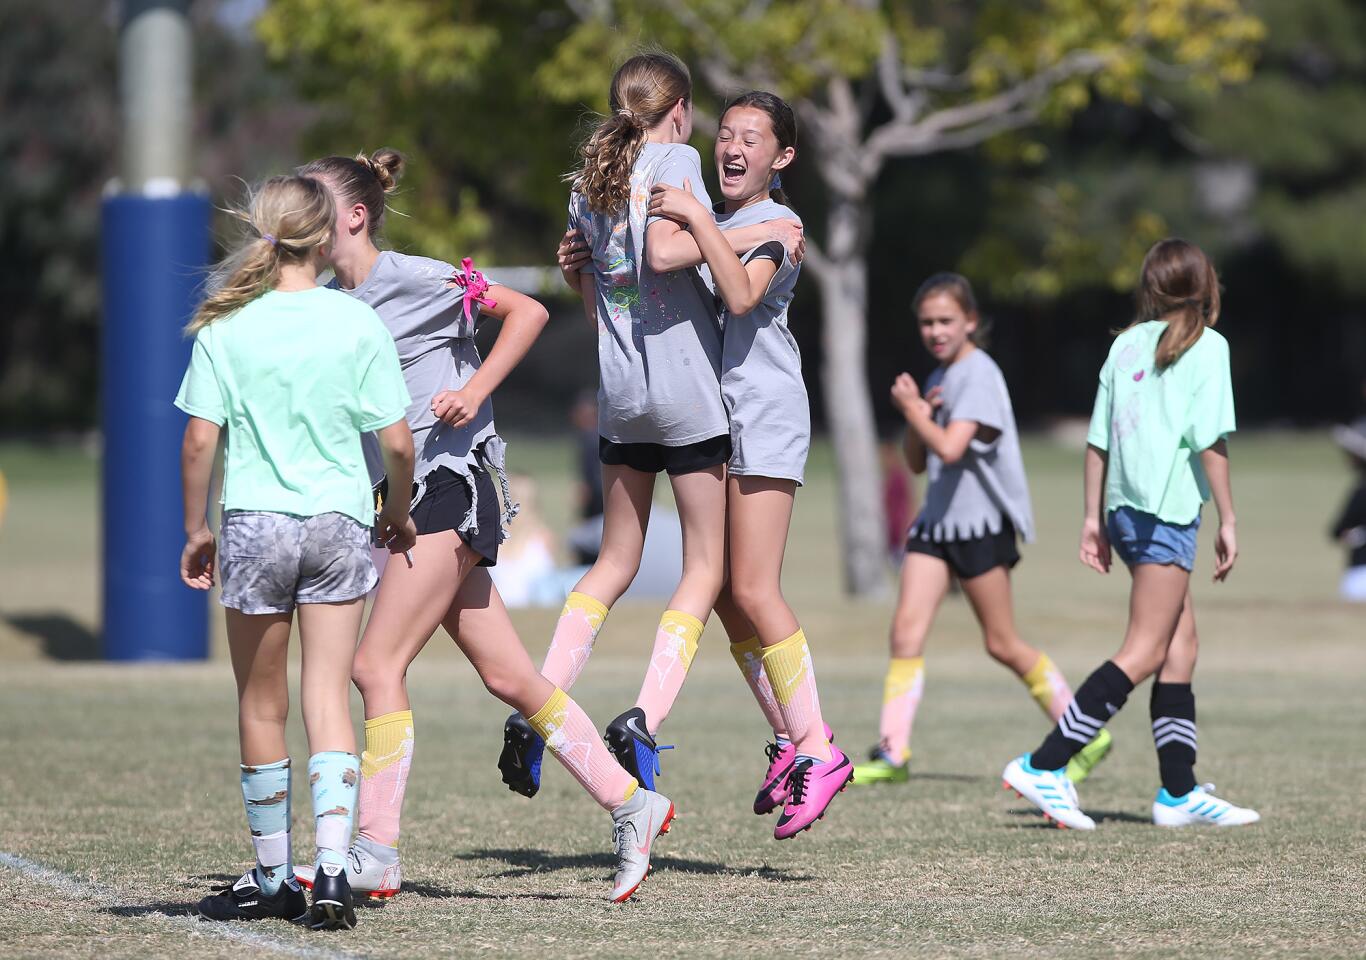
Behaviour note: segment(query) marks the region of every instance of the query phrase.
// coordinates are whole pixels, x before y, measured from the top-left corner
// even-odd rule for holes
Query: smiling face
[[[923,342],[929,351],[941,364],[951,364],[966,355],[973,347],[971,338],[977,329],[978,321],[975,313],[968,313],[950,293],[941,291],[929,294],[922,299],[919,309],[918,322]]]
[[[722,118],[717,137],[714,154],[722,194],[730,203],[742,203],[767,196],[773,175],[790,164],[795,154],[794,148],[780,146],[767,112],[748,106],[736,106],[728,110]]]

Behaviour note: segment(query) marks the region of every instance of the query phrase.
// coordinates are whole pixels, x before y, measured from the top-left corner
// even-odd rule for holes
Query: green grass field
[[[619,908],[603,903],[611,867],[609,820],[550,759],[541,796],[530,802],[503,789],[495,767],[505,708],[491,698],[443,635],[432,642],[410,681],[419,734],[403,829],[405,893],[383,906],[364,909],[353,934],[314,934],[278,923],[216,927],[187,918],[210,881],[235,879],[251,858],[237,782],[233,684],[221,653],[207,665],[114,667],[90,661],[98,602],[95,462],[82,454],[0,446],[12,496],[0,536],[0,723],[7,749],[0,782],[0,956],[51,957],[431,956],[608,957],[874,956],[903,957],[1358,957],[1366,955],[1366,833],[1363,829],[1366,612],[1334,601],[1340,557],[1323,532],[1349,481],[1324,436],[1240,437],[1232,452],[1243,558],[1228,585],[1210,585],[1208,535],[1203,539],[1195,601],[1204,645],[1198,679],[1202,778],[1263,813],[1260,825],[1226,832],[1163,832],[1146,822],[1157,780],[1143,687],[1113,724],[1117,749],[1081,794],[1100,827],[1090,836],[1049,829],[999,786],[1005,760],[1036,744],[1047,726],[1014,678],[985,658],[965,604],[950,599],[931,642],[910,785],[849,790],[814,831],[782,844],[748,808],[763,767],[764,727],[714,627],[662,739],[677,744],[660,783],[682,813],[637,901]],[[787,568],[788,592],[812,639],[826,716],[847,749],[861,751],[875,736],[890,600],[852,605],[840,596],[828,452],[819,450],[799,502]],[[1075,563],[1079,454],[1034,441],[1026,451],[1041,534],[1016,575],[1018,616],[1025,636],[1049,651],[1074,683],[1115,648],[1124,624],[1125,577],[1098,578]],[[600,724],[630,703],[638,686],[658,609],[626,606],[614,612],[575,696]],[[512,465],[536,473],[551,521],[567,513],[569,451],[514,441]],[[516,619],[534,658],[544,651],[555,611],[528,611]],[[310,851],[311,823],[304,778],[296,777],[295,850]],[[307,754],[297,719],[290,730],[295,761]]]

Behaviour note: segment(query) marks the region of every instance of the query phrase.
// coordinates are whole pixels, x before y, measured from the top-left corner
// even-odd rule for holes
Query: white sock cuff
[[[317,848],[321,850],[333,850],[344,857],[349,846],[352,822],[350,817],[334,816],[320,817],[316,822],[315,840]]]
[[[253,836],[252,841],[258,863],[265,867],[274,867],[290,862],[290,830],[285,830],[273,834],[262,836]]]

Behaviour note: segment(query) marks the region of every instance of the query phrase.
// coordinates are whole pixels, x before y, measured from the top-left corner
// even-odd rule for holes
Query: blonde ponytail
[[[658,125],[680,100],[691,101],[692,85],[689,69],[677,58],[663,51],[635,55],[620,66],[613,77],[609,98],[612,113],[599,123],[580,150],[582,161],[580,168],[565,175],[565,180],[573,184],[573,189],[584,196],[593,212],[611,215],[623,209],[629,200],[631,172],[648,139],[648,131]]]
[[[209,285],[210,291],[186,328],[186,334],[192,336],[211,323],[229,316],[277,285],[282,264],[303,263],[320,246],[331,241],[335,223],[335,205],[330,192],[320,181],[298,176],[282,176],[269,179],[250,196],[243,208],[228,210],[230,214],[247,225],[253,235],[220,263]]]

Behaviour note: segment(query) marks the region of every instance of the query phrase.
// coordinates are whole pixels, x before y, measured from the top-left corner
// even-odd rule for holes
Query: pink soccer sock
[[[361,758],[361,779],[359,791],[358,835],[388,846],[396,846],[399,838],[401,810],[413,754],[414,740],[413,716],[409,709],[384,715],[365,721],[365,748]]]
[[[910,757],[909,743],[914,719],[923,690],[923,658],[894,658],[890,663],[884,686],[884,697],[880,722],[881,748],[892,763],[904,764]]]
[[[799,629],[795,634],[775,645],[764,648],[762,656],[763,666],[791,740],[800,755],[815,757],[818,761],[829,761],[832,756],[829,742],[826,737],[810,651],[803,631]]]
[[[593,597],[577,592],[570,592],[563,607],[541,670],[542,675],[565,691],[572,686],[590,657],[595,641],[608,613],[608,608]]]
[[[705,625],[694,616],[678,610],[667,610],[660,619],[650,663],[635,705],[645,713],[647,729],[653,736],[663,723],[680,691],[696,652]]]
[[[562,690],[557,688],[545,704],[527,721],[569,772],[603,808],[613,810],[635,793],[638,785],[634,778],[619,765],[607,749],[596,727],[580,707]]]
[[[729,644],[731,653],[753,694],[765,718],[776,736],[787,737],[787,728],[772,689],[764,672],[762,662],[762,646],[757,635],[741,642]]]

